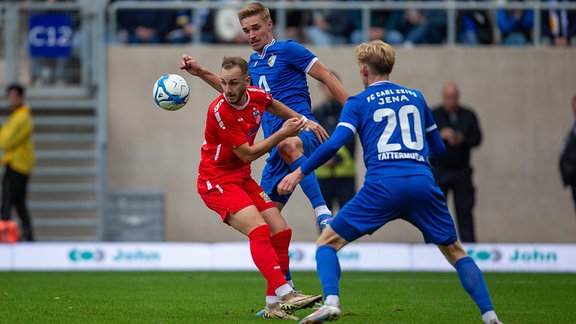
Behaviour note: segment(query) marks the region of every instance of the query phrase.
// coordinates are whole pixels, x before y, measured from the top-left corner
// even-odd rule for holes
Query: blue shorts
[[[381,178],[375,181],[367,181],[354,198],[345,205],[330,224],[333,230],[350,243],[367,234],[371,234],[390,221],[397,219],[403,219],[411,223],[420,230],[426,243],[449,245],[457,241],[457,235],[453,220],[446,205],[443,193],[435,183],[433,175],[414,175],[410,176]]]
[[[278,195],[276,188],[279,182],[288,174],[292,171],[282,158],[278,152],[277,147],[275,147],[270,153],[270,154],[266,161],[266,164],[263,170],[260,185],[268,195],[272,201],[281,203],[285,206],[291,195]],[[304,155],[308,157],[317,147],[321,144],[313,131],[304,131],[298,135],[303,144],[304,151]]]

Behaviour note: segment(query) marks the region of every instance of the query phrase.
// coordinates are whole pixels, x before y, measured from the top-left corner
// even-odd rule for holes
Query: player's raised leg
[[[317,178],[314,172],[312,172],[304,177],[300,184],[302,190],[314,208],[317,225],[321,233],[323,231],[332,219],[332,214],[326,205],[326,203],[322,195]],[[305,151],[304,144],[308,142],[305,138],[303,141],[300,137],[291,137],[281,142],[278,146],[278,151],[282,158],[289,167],[290,171],[296,170],[303,163],[308,159],[303,153]],[[313,133],[308,136],[315,136]]]

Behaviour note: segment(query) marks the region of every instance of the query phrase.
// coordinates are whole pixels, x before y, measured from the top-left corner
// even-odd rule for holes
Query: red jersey
[[[259,87],[249,86],[247,90],[247,102],[242,106],[236,106],[229,103],[222,94],[210,104],[207,114],[204,136],[204,142],[201,148],[201,158],[199,168],[199,179],[206,183],[207,187],[211,187],[210,183],[216,185],[215,181],[220,182],[233,179],[250,178],[251,174],[250,163],[245,163],[232,151],[245,143],[252,145],[259,129],[263,113],[272,103],[272,97]]]

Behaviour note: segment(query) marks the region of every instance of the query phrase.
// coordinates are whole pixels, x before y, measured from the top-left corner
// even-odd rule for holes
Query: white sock
[[[280,288],[275,289],[275,292],[277,296],[284,296],[293,291],[292,287],[288,284],[285,284],[279,287]]]
[[[328,295],[325,299],[324,305],[336,306],[339,307],[340,305],[339,300],[339,296],[337,295]]]
[[[287,282],[295,291],[295,287],[292,280],[288,280]]]
[[[314,209],[316,217],[317,217],[323,214],[328,214],[332,215],[331,211],[330,211],[326,205],[321,205],[323,206],[319,206]]]
[[[482,315],[482,319],[484,323],[488,324],[493,320],[497,320],[498,318],[494,310],[490,310],[492,311],[488,311],[483,314]]]
[[[279,298],[276,296],[266,296],[266,302],[267,306],[269,304],[273,304],[279,302]]]

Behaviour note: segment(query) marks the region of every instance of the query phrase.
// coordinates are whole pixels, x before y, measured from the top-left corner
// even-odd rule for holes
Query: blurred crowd
[[[362,0],[368,2],[381,3],[382,10],[371,10],[370,25],[366,36],[362,28],[362,10],[332,9],[330,3],[339,2],[356,2],[361,0],[319,0],[328,3],[324,8],[304,10],[292,9],[287,4],[286,17],[286,29],[284,33],[275,33],[299,42],[319,46],[328,46],[346,44],[357,44],[366,39],[370,40],[381,39],[393,45],[402,45],[407,47],[424,44],[442,44],[447,42],[448,19],[447,12],[443,10],[413,8],[403,10],[385,9],[387,4],[398,2],[410,2],[415,0]],[[116,16],[117,31],[110,41],[117,43],[137,44],[146,43],[180,44],[193,42],[210,43],[244,43],[235,10],[239,6],[230,6],[234,2],[248,2],[248,0],[180,0],[199,2],[222,2],[222,7],[215,9],[202,9],[197,13],[192,10],[170,9],[119,9]],[[560,3],[574,3],[576,0],[454,0],[458,2],[477,3],[487,1],[502,3],[530,2],[539,1],[551,4],[552,10],[544,9],[539,12],[540,17],[535,17],[534,10],[513,9],[479,10],[475,9],[459,10],[456,15],[456,43],[463,45],[478,45],[499,44],[509,46],[532,45],[536,18],[540,18],[541,28],[538,34],[542,37],[540,42],[545,45],[564,46],[576,44],[576,10],[561,10],[555,6]],[[80,2],[86,0],[21,0],[19,1],[52,3],[59,2]],[[272,9],[273,21],[278,22],[277,12]],[[101,0],[110,4],[127,0]],[[0,2],[11,2],[16,0],[0,0]],[[280,0],[284,2],[292,2],[295,0]],[[418,0],[432,2],[441,0]],[[145,3],[153,0],[138,0]],[[196,40],[197,34],[202,39]],[[199,26],[201,31],[195,32]]]
[[[223,5],[221,9],[202,9],[199,15],[195,15],[189,10],[120,10],[117,17],[118,33],[115,41],[121,43],[186,43],[194,41],[196,26],[201,26],[201,43],[245,43],[233,7]],[[531,45],[535,18],[533,10],[462,10],[457,12],[456,25],[456,43],[464,45],[476,45],[499,44],[510,46]],[[326,8],[305,10],[287,9],[285,39],[292,39],[299,42],[319,46],[328,46],[346,44],[356,44],[364,40],[364,34],[362,28],[362,12],[358,10],[335,10],[327,3]],[[371,21],[368,36],[368,40],[381,39],[391,44],[409,47],[424,44],[442,44],[446,42],[448,18],[446,11],[429,9],[408,9],[406,10],[375,10],[371,12]],[[541,10],[542,43],[563,46],[573,44],[576,40],[576,10],[553,10]],[[389,2],[413,0],[372,0],[372,2],[381,2],[384,9]],[[544,0],[552,3],[572,2],[576,0]],[[278,21],[277,13],[273,11],[273,21]],[[200,17],[200,24],[195,24],[194,17]],[[243,0],[213,0],[224,2],[239,1]],[[508,0],[508,3],[525,1],[523,0]],[[339,0],[322,0],[328,3]],[[126,0],[109,0],[115,2]],[[357,0],[340,0],[352,2]]]
[[[273,33],[281,40],[291,39],[303,44],[318,46],[354,45],[366,41],[380,39],[394,46],[411,48],[416,45],[440,45],[454,42],[462,46],[500,45],[505,46],[530,46],[534,44],[560,47],[576,45],[576,9],[564,10],[558,4],[567,3],[576,4],[576,0],[454,0],[461,3],[480,3],[485,1],[500,4],[518,4],[518,9],[511,10],[502,8],[481,10],[468,8],[456,11],[454,38],[448,38],[449,17],[446,10],[432,9],[414,5],[407,9],[395,9],[389,4],[449,1],[439,0],[316,0],[327,4],[304,9],[289,6],[293,2],[303,3],[308,0],[280,0],[286,9],[281,13],[271,8],[272,19],[275,23],[275,28],[279,28],[281,20],[286,28]],[[171,0],[172,4],[176,2],[212,3],[209,7],[198,9],[183,9],[167,5],[161,9],[129,5],[109,11],[108,23],[112,24],[107,35],[107,42],[118,44],[184,44],[191,43],[214,44],[245,44],[245,40],[235,11],[249,0]],[[32,56],[30,60],[31,74],[31,83],[37,86],[76,84],[80,82],[81,15],[74,11],[50,10],[49,5],[44,13],[68,13],[72,20],[72,55],[55,57]],[[95,2],[111,6],[128,0],[0,0],[0,3],[35,3],[39,4],[72,3],[83,5]],[[339,9],[334,4],[351,3],[360,1],[373,3],[377,9],[369,11],[370,21],[367,31],[363,29],[363,12],[359,9]],[[538,11],[525,9],[525,4],[540,1],[547,5]],[[160,2],[169,0],[131,0],[143,3]],[[28,20],[22,20],[19,30],[26,31]],[[541,29],[535,33],[538,19]],[[535,35],[539,36],[538,43],[532,39]],[[37,14],[43,11],[30,11]]]

